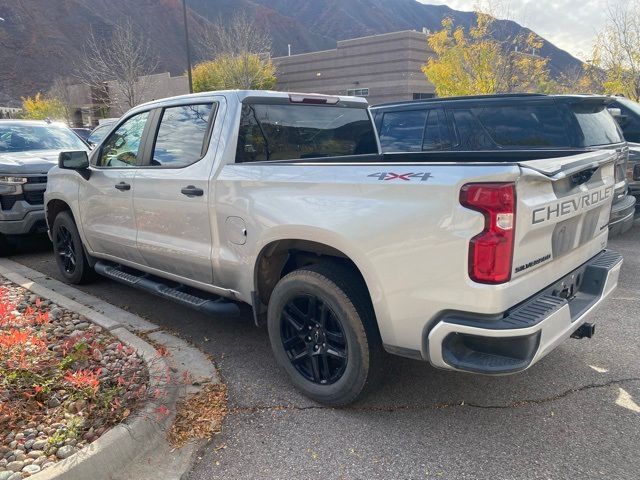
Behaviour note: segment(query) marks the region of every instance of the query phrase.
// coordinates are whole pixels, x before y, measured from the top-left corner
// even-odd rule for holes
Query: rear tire
[[[95,278],[95,272],[88,262],[78,230],[71,214],[67,211],[63,211],[56,216],[53,223],[52,232],[53,247],[54,253],[60,272],[67,282],[74,284],[80,284],[87,283]]]
[[[377,378],[382,354],[382,346],[372,306],[365,286],[360,276],[352,270],[341,265],[332,263],[315,265],[299,269],[283,277],[276,286],[271,296],[268,308],[268,327],[272,349],[278,363],[287,373],[295,387],[308,397],[320,403],[331,406],[342,406],[353,402],[374,384]]]

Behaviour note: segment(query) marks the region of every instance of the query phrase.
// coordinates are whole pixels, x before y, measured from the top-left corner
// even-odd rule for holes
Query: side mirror
[[[627,116],[623,115],[622,110],[619,108],[607,108],[608,111],[621,127],[627,124],[628,120]]]
[[[90,174],[89,165],[90,165],[88,156],[86,151],[80,150],[82,151],[74,151],[62,152],[59,154],[58,163],[59,168],[63,169],[76,170],[86,179],[88,179]]]

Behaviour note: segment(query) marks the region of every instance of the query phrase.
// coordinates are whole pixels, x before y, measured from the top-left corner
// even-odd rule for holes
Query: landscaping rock
[[[51,378],[53,383],[49,388],[38,391],[40,406],[26,411],[21,411],[24,399],[32,397],[34,387],[29,385],[22,393],[19,382],[9,396],[9,408],[14,408],[16,413],[6,426],[0,427],[0,480],[17,480],[29,477],[61,460],[66,459],[100,437],[102,433],[126,418],[146,400],[149,375],[146,365],[133,349],[124,346],[108,331],[92,324],[83,316],[46,301],[41,301],[37,296],[0,276],[0,314],[0,335],[11,329],[27,331],[46,346],[42,351],[34,349],[33,355],[40,355],[32,363],[41,377]],[[0,357],[0,370],[6,369],[7,358]],[[41,322],[43,312],[48,314],[48,321]],[[114,409],[108,405],[115,400],[118,406]]]
[[[6,469],[15,472],[17,472],[21,471],[24,466],[24,462],[15,460],[7,464]]]
[[[44,452],[40,450],[33,450],[27,454],[28,457],[33,459],[37,459],[43,455],[44,455]]]
[[[65,459],[69,457],[77,452],[77,450],[74,446],[70,445],[64,445],[57,450],[56,454],[57,458],[61,459]]]
[[[31,448],[34,450],[44,450],[48,443],[47,440],[37,440],[33,443]]]
[[[41,467],[37,465],[33,464],[32,464],[24,467],[22,471],[31,475],[35,474],[41,471]]]

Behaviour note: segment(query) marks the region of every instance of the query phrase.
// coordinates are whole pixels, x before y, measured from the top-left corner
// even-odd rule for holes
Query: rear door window
[[[205,141],[215,107],[211,104],[192,104],[166,108],[164,109],[155,143],[154,150],[151,162],[152,166],[159,166],[171,168],[182,168],[200,160],[206,151]]]
[[[423,139],[428,110],[409,110],[407,111],[397,111],[384,113],[380,129],[380,140],[383,152],[417,152],[422,151],[423,145]]]
[[[335,106],[245,104],[242,109],[236,154],[236,163],[261,161],[286,160],[371,154],[378,154],[378,149],[373,124],[366,109]]]
[[[469,111],[477,120],[485,132],[498,147],[510,149],[527,148],[568,148],[571,144],[568,132],[568,127],[560,111],[556,105],[498,105],[490,107],[474,108]]]
[[[448,150],[452,147],[452,143],[443,110],[432,108],[421,110],[411,110],[387,112],[383,114],[382,120],[379,124],[380,140],[383,152],[411,152]]]
[[[489,135],[473,113],[469,110],[455,109],[452,113],[458,138],[457,149],[473,151],[492,150],[496,148],[495,144],[491,139]]]
[[[443,109],[430,109],[428,115],[422,145],[422,151],[441,151],[451,149],[453,143],[450,132]]]

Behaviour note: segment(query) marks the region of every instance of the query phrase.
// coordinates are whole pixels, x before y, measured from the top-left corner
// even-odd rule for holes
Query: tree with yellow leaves
[[[635,0],[608,6],[608,22],[599,34],[595,45],[591,62],[600,71],[602,89],[608,94],[622,94],[635,101],[640,101],[640,1]]]
[[[65,119],[65,108],[60,100],[53,98],[46,98],[39,92],[33,97],[23,98],[23,117],[29,119],[41,120],[49,118],[50,119],[61,120]]]
[[[481,12],[476,12],[476,23],[466,31],[462,26],[454,27],[452,19],[444,19],[441,30],[429,36],[428,41],[429,45],[436,55],[428,60],[422,69],[430,82],[434,84],[438,96],[447,96],[520,92],[533,92],[545,90],[549,82],[548,59],[538,56],[534,53],[542,47],[542,40],[533,33],[513,39],[509,42],[500,42],[493,34],[494,17]]]
[[[192,72],[194,92],[230,89],[273,89],[276,83],[275,68],[272,62],[256,54],[244,53],[237,55],[222,55],[214,60],[201,63],[195,66]]]

